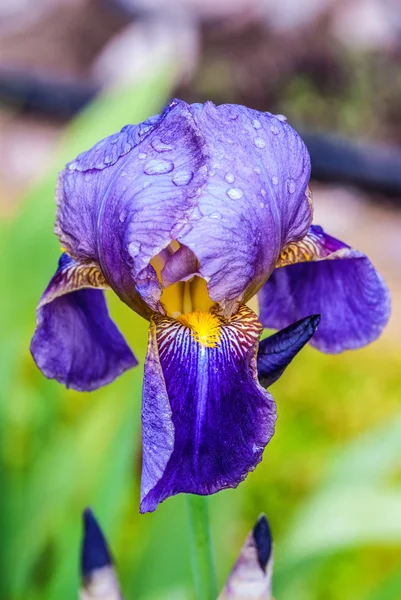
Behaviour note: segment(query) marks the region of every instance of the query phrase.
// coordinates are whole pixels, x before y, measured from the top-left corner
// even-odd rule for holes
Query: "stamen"
[[[177,318],[178,322],[192,330],[191,336],[200,344],[204,346],[213,348],[217,346],[220,340],[221,322],[218,316],[212,313],[208,312],[195,311],[195,312],[183,314]]]

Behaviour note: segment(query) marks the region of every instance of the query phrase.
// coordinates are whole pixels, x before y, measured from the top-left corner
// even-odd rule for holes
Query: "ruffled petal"
[[[260,288],[274,267],[283,246],[304,236],[310,224],[311,212],[307,189],[310,172],[309,156],[301,139],[289,125],[269,113],[261,113],[236,105],[190,105],[174,99],[161,115],[137,126],[127,126],[119,133],[107,138],[69,164],[60,176],[57,195],[58,205],[56,229],[62,244],[78,261],[96,260],[111,286],[126,303],[145,316],[151,316],[137,298],[138,294],[152,310],[164,311],[160,303],[161,285],[150,261],[174,240],[190,249],[199,262],[199,271],[207,282],[212,300],[221,303],[226,315],[231,314],[242,300],[246,300]]]
[[[229,575],[223,590],[218,599],[219,600],[270,600],[272,592],[273,550],[272,536],[268,521],[264,515],[261,515],[258,520],[254,528],[248,535],[242,548],[238,559]]]
[[[109,316],[102,288],[108,287],[103,275],[95,264],[87,265],[79,264],[64,253],[59,262],[59,267],[38,304],[36,329],[31,344],[31,353],[39,369],[48,377],[80,391],[90,391],[109,383],[126,370],[136,365],[137,361],[114,323]]]
[[[123,600],[113,565],[112,558],[106,540],[98,523],[92,511],[88,509],[84,511],[83,520],[84,532],[81,553],[81,568],[82,588],[80,591],[80,600]]]
[[[150,341],[146,363],[143,396],[143,439],[144,471],[141,484],[141,512],[153,511],[167,497],[183,492],[204,495],[211,494],[225,488],[236,487],[261,460],[264,447],[273,435],[276,416],[273,397],[258,384],[256,369],[256,348],[262,328],[251,310],[243,306],[238,313],[225,323],[221,321],[216,332],[217,346],[206,346],[198,342],[193,330],[172,319],[156,316],[150,332]]]
[[[283,328],[293,321],[311,313],[319,313],[321,317],[320,327],[311,340],[311,344],[324,352],[337,353],[347,349],[355,349],[370,343],[380,335],[389,318],[390,310],[390,299],[387,286],[366,255],[351,248],[342,242],[328,235],[319,226],[312,226],[308,234],[300,243],[289,245],[283,252],[278,262],[278,267],[259,293],[260,319],[265,327]]]
[[[260,382],[264,387],[268,387],[274,383],[283,373],[292,360],[316,332],[320,321],[320,315],[312,315],[294,323],[288,327],[261,341],[259,345],[257,360],[258,377]]]

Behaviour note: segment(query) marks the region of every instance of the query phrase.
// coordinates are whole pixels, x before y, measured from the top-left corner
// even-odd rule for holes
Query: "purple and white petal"
[[[309,227],[311,216],[307,187],[310,171],[309,156],[301,139],[291,127],[272,115],[233,105],[191,105],[175,100],[169,104],[161,115],[137,126],[127,126],[119,133],[107,138],[69,164],[60,176],[57,195],[58,207],[56,230],[62,244],[79,261],[97,261],[111,286],[127,304],[148,318],[150,314],[138,299],[139,295],[152,310],[164,311],[160,303],[161,283],[150,261],[175,240],[192,252],[200,273],[208,283],[210,297],[221,304],[226,315],[233,314],[240,301],[248,299],[260,288],[274,267],[284,245],[302,238]]]
[[[78,263],[64,253],[59,262],[59,267],[38,304],[36,328],[31,343],[31,353],[38,367],[45,376],[80,391],[91,391],[112,381],[126,370],[136,365],[137,361],[114,323],[109,316],[103,290],[108,287],[103,276],[95,264],[85,265]]]
[[[259,293],[260,319],[265,327],[282,328],[310,313],[319,313],[321,317],[319,328],[311,341],[312,345],[325,352],[337,353],[347,349],[359,348],[371,342],[380,335],[388,320],[390,312],[390,299],[387,287],[367,256],[325,233],[320,226],[312,226],[307,236],[299,244],[292,244],[285,248],[279,260],[277,268]]]
[[[274,401],[270,394],[258,384],[256,368],[256,348],[262,328],[251,310],[243,306],[237,315],[221,325],[217,334],[219,341],[215,347],[199,343],[191,329],[177,321],[157,315],[150,333],[151,339],[146,361],[143,398],[143,439],[144,471],[141,488],[141,512],[154,511],[158,504],[170,496],[183,492],[204,495],[211,494],[230,487],[236,487],[261,460],[264,448],[273,435],[276,416]]]
[[[261,515],[256,523],[254,528],[248,535],[242,548],[238,559],[229,575],[223,590],[217,600],[270,600],[272,595],[273,547],[271,531],[265,515]]]
[[[122,600],[122,597],[107,542],[99,525],[93,513],[90,509],[86,509],[83,516],[83,520],[84,532],[81,551],[81,568],[82,588],[80,591],[80,600]]]
[[[292,324],[288,327],[279,331],[273,335],[262,340],[259,345],[257,360],[258,377],[260,382],[264,387],[268,387],[274,383],[283,373],[292,360],[316,332],[320,321],[320,315],[311,315]]]

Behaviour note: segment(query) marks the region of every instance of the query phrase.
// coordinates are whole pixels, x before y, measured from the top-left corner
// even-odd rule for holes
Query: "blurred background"
[[[224,492],[209,498],[220,588],[246,534],[262,510],[269,516],[276,542],[274,596],[280,600],[398,600],[401,596],[401,243],[401,4],[396,0],[100,0],[0,0],[0,332],[0,521],[1,555],[0,599],[5,600],[71,599],[76,597],[82,509],[92,506],[112,546],[126,597],[144,600],[191,600],[192,594],[184,497],[169,498],[154,514],[139,516],[141,366],[123,375],[117,382],[92,394],[77,393],[45,379],[36,368],[29,353],[36,303],[56,267],[60,247],[52,231],[55,213],[54,190],[58,169],[102,137],[154,114],[174,95],[190,102],[241,103],[260,110],[283,113],[304,138],[312,155],[315,220],[332,234],[367,253],[385,277],[392,292],[393,314],[382,339],[366,349],[329,357],[307,347],[271,389],[277,401],[279,417],[277,433],[265,451],[263,462],[237,490]],[[143,365],[147,324],[109,294],[110,310]]]

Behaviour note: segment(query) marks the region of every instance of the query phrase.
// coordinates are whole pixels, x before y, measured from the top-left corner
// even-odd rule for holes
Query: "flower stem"
[[[187,503],[189,519],[190,534],[191,559],[195,591],[197,600],[216,600],[217,596],[216,580],[210,529],[207,501],[204,496],[191,495],[187,495]]]

